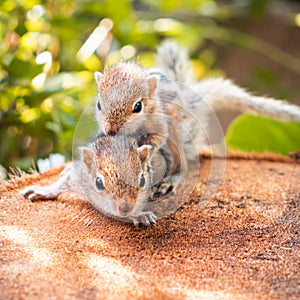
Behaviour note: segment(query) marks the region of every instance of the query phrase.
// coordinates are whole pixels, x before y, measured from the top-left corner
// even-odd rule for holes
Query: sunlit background
[[[167,0],[163,1],[141,0],[106,0],[101,1],[77,0],[68,1],[56,0],[2,0],[0,4],[0,165],[3,174],[10,166],[16,166],[26,170],[34,165],[38,158],[46,157],[53,153],[61,153],[69,159],[71,155],[73,134],[76,122],[84,109],[96,95],[96,89],[92,73],[123,59],[134,59],[144,66],[149,67],[155,65],[155,51],[158,44],[165,38],[171,38],[187,48],[190,54],[195,73],[199,80],[211,76],[223,76],[232,78],[235,82],[257,93],[288,100],[300,104],[300,1],[271,1],[249,0],[233,1],[193,0]],[[229,146],[246,150],[264,151],[269,150],[285,154],[300,149],[300,125],[295,123],[283,124],[258,117],[242,116],[229,129],[227,140]]]

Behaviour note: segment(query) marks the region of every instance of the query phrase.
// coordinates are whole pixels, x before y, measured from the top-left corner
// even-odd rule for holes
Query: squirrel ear
[[[104,76],[103,73],[99,72],[95,72],[94,75],[95,80],[98,85],[100,85],[102,80]]]
[[[81,154],[81,158],[88,172],[94,176],[96,176],[95,156],[95,154],[93,150],[87,147],[80,147]]]
[[[152,76],[153,77],[148,78],[148,83],[150,92],[152,95],[155,91],[157,86],[157,81],[156,77]]]
[[[146,160],[150,157],[152,148],[152,146],[148,145],[142,145],[144,146],[140,146],[138,149],[139,156],[142,163],[146,162]]]

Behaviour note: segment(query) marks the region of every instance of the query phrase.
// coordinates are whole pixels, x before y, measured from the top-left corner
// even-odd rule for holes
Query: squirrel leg
[[[175,174],[173,175],[167,176],[165,177],[159,182],[152,187],[153,197],[158,197],[171,193],[176,194],[176,183],[178,183],[180,179],[179,176],[180,178],[179,174]]]
[[[43,187],[37,186],[30,186],[20,191],[20,194],[25,198],[31,201],[36,200],[51,200],[55,199],[58,195],[58,194],[52,187],[52,185]]]
[[[51,200],[56,199],[59,194],[63,192],[72,191],[72,189],[70,183],[70,178],[72,178],[73,165],[71,164],[64,169],[60,175],[60,176],[57,181],[56,180],[53,184],[46,186],[29,186],[20,191],[21,196],[31,201],[36,200]]]

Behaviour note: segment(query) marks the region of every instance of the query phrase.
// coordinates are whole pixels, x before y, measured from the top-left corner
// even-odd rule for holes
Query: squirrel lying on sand
[[[146,225],[156,222],[156,217],[154,213],[150,211],[143,212],[144,206],[152,196],[153,174],[151,162],[152,158],[151,150],[152,146],[146,145],[138,147],[136,140],[125,135],[107,136],[102,134],[97,136],[95,140],[86,147],[80,147],[81,159],[77,162],[73,162],[65,168],[56,182],[49,186],[40,187],[38,186],[29,186],[21,191],[21,195],[30,200],[39,200],[55,199],[59,194],[67,192],[73,192],[81,194],[98,210],[111,217],[132,222],[136,225],[140,223]]]

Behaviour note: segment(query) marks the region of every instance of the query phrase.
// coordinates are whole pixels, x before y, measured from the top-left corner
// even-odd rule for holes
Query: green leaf
[[[226,139],[227,144],[230,148],[243,150],[246,151],[253,151],[262,152],[269,151],[286,155],[290,152],[300,150],[300,124],[295,122],[281,122],[265,118],[260,116],[247,115],[243,115],[234,120],[227,132]]]
[[[21,60],[17,58],[12,59],[14,60],[7,66],[4,66],[4,69],[12,76],[20,78],[26,78],[30,77],[32,78],[38,74],[42,71],[42,67],[35,64],[33,62]]]

